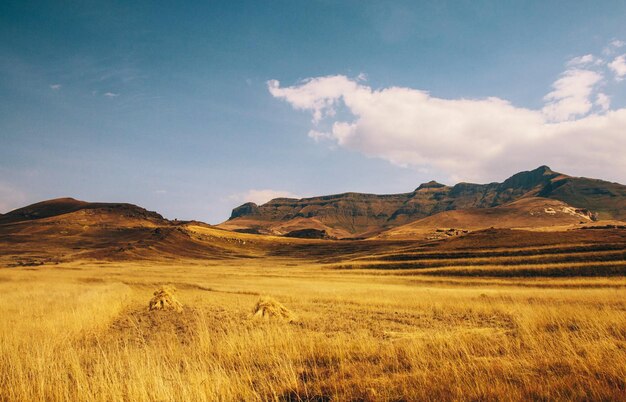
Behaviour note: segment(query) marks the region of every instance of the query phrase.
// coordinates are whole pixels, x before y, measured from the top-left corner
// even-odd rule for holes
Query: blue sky
[[[0,10],[0,213],[42,199],[69,196],[90,201],[119,201],[135,203],[171,218],[204,220],[213,224],[227,219],[231,209],[249,199],[261,201],[273,195],[306,196],[351,191],[382,193],[407,192],[432,178],[452,185],[456,180],[499,181],[513,173],[545,163],[562,172],[626,182],[626,161],[619,149],[625,150],[626,83],[619,57],[626,52],[626,2],[539,1],[535,2],[491,1],[420,2],[412,1],[273,1],[147,2],[65,1],[49,2],[3,1]],[[493,115],[495,123],[484,120]]]

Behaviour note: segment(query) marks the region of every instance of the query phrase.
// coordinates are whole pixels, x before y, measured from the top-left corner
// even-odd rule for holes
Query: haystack
[[[161,288],[153,293],[154,297],[150,300],[149,307],[149,311],[158,310],[173,310],[178,312],[182,312],[182,305],[174,296],[176,289],[170,286],[162,286]]]
[[[262,296],[256,304],[253,311],[253,318],[261,318],[266,319],[275,318],[291,322],[296,320],[296,316],[289,310],[283,305],[271,297],[267,296]]]

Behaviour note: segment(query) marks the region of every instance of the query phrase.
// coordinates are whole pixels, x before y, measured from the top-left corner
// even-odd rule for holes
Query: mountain
[[[300,199],[278,198],[261,205],[246,203],[234,209],[229,220],[219,225],[224,229],[247,232],[286,235],[291,232],[309,229],[324,230],[329,236],[339,238],[368,237],[396,227],[447,211],[464,210],[470,208],[493,208],[528,197],[540,197],[564,202],[574,209],[582,209],[590,211],[595,219],[626,219],[626,186],[601,180],[573,177],[552,171],[547,165],[536,169],[515,174],[501,183],[476,184],[464,183],[448,186],[432,181],[421,185],[409,193],[382,195],[350,193]]]
[[[420,251],[450,247],[464,248],[468,245],[478,249],[500,246],[520,247],[524,244],[580,244],[584,243],[603,244],[614,241],[623,243],[626,225],[622,222],[590,222],[595,215],[588,210],[574,207],[561,201],[541,197],[525,196],[517,200],[494,207],[476,207],[444,211],[380,232],[370,229],[369,240],[333,241],[337,237],[350,237],[350,231],[340,228],[331,228],[316,218],[297,217],[284,222],[276,221],[274,227],[284,232],[284,236],[269,236],[234,232],[195,221],[171,221],[158,214],[135,205],[122,203],[91,203],[68,198],[45,201],[11,211],[0,217],[0,267],[52,265],[65,262],[123,261],[148,261],[180,264],[182,260],[193,264],[235,259],[239,261],[268,257],[282,259],[286,257],[302,259],[311,262],[335,262],[345,259],[367,259],[373,254],[398,255],[412,250]],[[355,207],[384,211],[385,202],[395,202],[399,196],[353,196],[362,203]],[[417,190],[418,194],[446,190],[445,186],[428,182]],[[361,216],[363,222],[373,228],[380,216]],[[243,216],[232,219],[243,226],[242,221],[252,223],[252,219]],[[349,207],[349,196],[341,200]],[[594,230],[568,230],[575,228]]]

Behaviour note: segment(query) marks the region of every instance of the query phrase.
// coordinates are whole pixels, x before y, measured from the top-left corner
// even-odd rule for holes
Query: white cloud
[[[269,189],[252,189],[246,192],[234,194],[228,197],[229,201],[240,202],[253,202],[256,204],[261,205],[273,199],[278,198],[291,198],[300,199],[300,196],[290,192],[286,191],[275,190]]]
[[[63,86],[60,84],[51,84],[50,87],[53,90],[58,90]]]
[[[575,57],[569,60],[566,65],[569,67],[579,67],[589,65],[591,64],[596,65],[602,64],[604,62],[602,59],[598,58],[591,54]]]
[[[119,95],[118,93],[108,92],[107,92],[103,94],[103,96],[111,98],[116,97],[120,96]]]
[[[308,137],[313,139],[316,142],[320,142],[320,141],[332,139],[332,137],[329,133],[317,131],[318,130],[310,130],[308,133]]]
[[[608,64],[608,67],[614,72],[616,80],[622,81],[626,75],[626,54],[616,57],[612,62]]]
[[[505,175],[544,164],[549,164],[567,173],[606,176],[606,171],[619,172],[620,180],[626,180],[626,139],[622,133],[626,123],[626,109],[609,110],[609,97],[603,94],[595,94],[595,105],[606,114],[592,113],[594,90],[603,77],[599,72],[570,68],[554,83],[553,90],[546,97],[547,104],[543,111],[517,107],[502,99],[494,97],[483,99],[444,99],[435,97],[426,91],[400,87],[374,89],[358,81],[341,75],[312,78],[292,86],[282,87],[276,79],[268,83],[269,91],[274,97],[285,100],[296,109],[310,111],[313,115],[314,128],[308,134],[315,140],[329,139],[341,147],[358,151],[368,156],[385,159],[396,165],[420,168],[435,168],[448,174],[451,180],[486,181],[500,179]],[[328,109],[337,110],[341,108],[343,118],[329,117]]]
[[[599,107],[601,111],[606,112],[610,107],[610,97],[607,95],[603,93],[598,93],[596,99],[595,104]]]
[[[297,88],[293,87],[281,88],[277,80],[270,80],[268,83],[269,92],[275,97],[284,98],[289,98],[292,106],[297,109],[313,111],[313,122],[317,124],[323,117],[335,115],[335,103],[344,93],[353,91],[357,86],[356,82],[350,80],[346,80],[341,76],[328,76],[330,77],[312,78],[301,83]]]
[[[588,113],[591,109],[593,105],[589,99],[595,87],[602,79],[602,75],[594,71],[582,69],[574,68],[565,71],[561,76],[552,86],[554,90],[546,95],[543,100],[547,102],[543,109],[543,113],[551,120],[559,122]]]
[[[619,49],[622,47],[626,46],[626,42],[622,41],[623,40],[613,39],[609,44],[609,45],[604,48],[602,52],[604,55],[609,56],[615,53],[617,49]]]

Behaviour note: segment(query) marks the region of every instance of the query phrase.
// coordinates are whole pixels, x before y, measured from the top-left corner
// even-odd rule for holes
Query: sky
[[[227,219],[232,208],[247,201],[262,203],[279,196],[300,197],[346,192],[405,193],[432,179],[445,183],[502,181],[514,173],[546,164],[563,173],[626,183],[626,1],[332,1],[328,0],[242,1],[4,1],[0,5],[0,213],[42,200],[67,196],[89,201],[134,203],[172,219],[197,219],[216,224]]]

